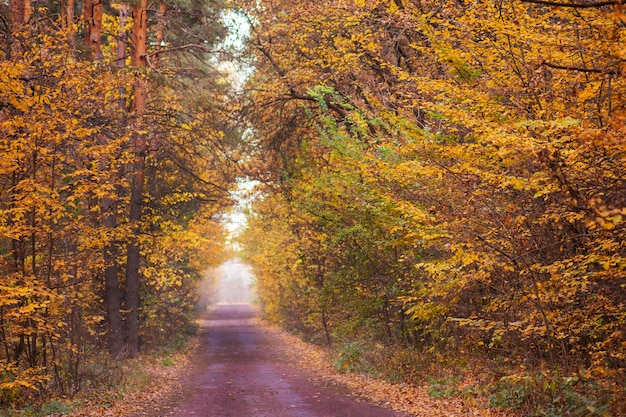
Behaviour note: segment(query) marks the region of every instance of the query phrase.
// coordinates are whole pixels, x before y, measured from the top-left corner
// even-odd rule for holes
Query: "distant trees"
[[[558,374],[594,381],[613,394],[614,409],[619,410],[623,371],[625,258],[624,245],[624,78],[622,5],[609,3],[526,2],[326,1],[292,3],[269,1],[239,2],[254,24],[250,47],[258,60],[257,73],[249,81],[248,114],[266,171],[266,195],[256,204],[248,233],[243,238],[258,273],[260,294],[270,316],[318,340],[359,339],[433,352],[461,351],[506,358],[509,380],[524,385],[527,377],[546,371],[561,384]],[[531,403],[526,396],[518,406]]]

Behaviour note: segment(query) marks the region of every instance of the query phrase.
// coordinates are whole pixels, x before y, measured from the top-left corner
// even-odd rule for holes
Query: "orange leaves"
[[[113,66],[113,47],[119,38],[105,35],[102,60],[86,60],[82,46],[75,43],[76,27],[68,28],[73,17],[66,1],[60,8],[68,7],[64,30],[54,25],[56,17],[43,10],[19,33],[7,34],[0,59],[0,274],[0,361],[15,364],[15,369],[0,370],[0,409],[6,406],[5,402],[27,400],[34,386],[42,399],[49,390],[72,395],[80,386],[85,356],[103,348],[112,317],[104,312],[103,295],[112,287],[126,284],[121,247],[135,238],[148,245],[143,263],[147,278],[145,312],[149,329],[158,321],[171,323],[171,330],[187,319],[193,303],[191,294],[198,271],[208,262],[219,262],[226,234],[215,222],[219,210],[225,207],[232,170],[223,131],[232,127],[208,107],[225,104],[224,89],[207,100],[167,85],[172,72],[164,70],[152,95],[145,120],[132,120],[127,111],[133,100],[131,93],[137,74]],[[137,222],[128,220],[129,188],[135,154],[131,141],[136,134],[148,136],[149,193],[137,203],[150,214],[142,221],[149,233],[135,236]],[[117,35],[120,21],[107,14],[104,28]],[[148,80],[148,70],[140,75]]]
[[[29,98],[25,96],[25,84],[20,80],[26,68],[23,63],[3,61],[4,62],[0,62],[0,100],[21,111],[27,111],[31,103]]]
[[[80,337],[100,334],[101,320],[90,320],[88,311],[98,310],[95,284],[101,266],[102,241],[92,225],[93,197],[100,191],[97,158],[98,145],[95,136],[106,125],[101,93],[104,89],[94,68],[78,61],[62,36],[57,37],[48,35],[24,43],[25,50],[12,50],[11,63],[4,61],[0,63],[7,71],[1,74],[11,77],[0,82],[0,101],[4,104],[0,121],[0,146],[2,153],[0,160],[0,273],[4,281],[0,289],[1,355],[3,361],[14,363],[20,371],[14,372],[11,384],[2,384],[0,402],[12,397],[17,405],[35,390],[43,397],[53,377],[52,368],[69,370],[71,361],[79,359],[77,343],[85,343]],[[68,382],[58,372],[55,383],[61,388]],[[5,94],[16,96],[4,102]],[[22,67],[22,73],[13,70]]]
[[[626,216],[626,208],[618,208],[608,209],[605,207],[598,209],[594,209],[596,216],[595,218],[589,219],[586,222],[586,226],[592,230],[599,226],[600,227],[609,230],[613,229],[623,223]]]

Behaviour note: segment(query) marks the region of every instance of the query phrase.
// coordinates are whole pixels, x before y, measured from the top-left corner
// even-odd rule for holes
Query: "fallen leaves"
[[[200,342],[198,338],[193,338],[187,348],[183,351],[167,355],[166,360],[155,355],[148,355],[127,361],[123,366],[124,377],[121,389],[112,389],[108,391],[88,392],[83,393],[79,399],[84,405],[70,414],[69,417],[113,417],[149,415],[150,411],[161,408],[178,392],[182,391],[182,382],[181,378],[189,367],[190,360],[198,349]]]
[[[511,417],[515,414],[487,408],[475,398],[464,399],[456,397],[435,399],[430,397],[425,386],[416,387],[403,383],[393,383],[363,375],[351,373],[341,373],[333,367],[328,349],[306,343],[276,326],[260,320],[254,320],[253,324],[264,328],[270,336],[274,338],[276,354],[328,384],[337,384],[345,387],[352,393],[349,395],[416,417]],[[162,359],[154,356],[145,356],[127,362],[124,367],[128,375],[125,379],[125,392],[112,391],[93,393],[91,401],[86,394],[85,405],[72,413],[69,417],[114,417],[131,416],[136,417],[153,415],[154,410],[168,410],[167,404],[183,392],[185,376],[192,372],[191,360],[198,352],[202,342],[196,337],[185,351],[167,357],[172,359],[165,366]]]
[[[514,414],[500,410],[488,408],[475,398],[467,399],[457,397],[436,399],[430,397],[425,386],[417,387],[411,386],[405,383],[393,383],[364,375],[351,373],[341,373],[332,366],[329,350],[303,342],[302,340],[273,325],[259,321],[260,325],[264,327],[279,340],[275,348],[291,362],[327,381],[343,385],[353,392],[353,395],[382,406],[417,417],[466,417],[470,416],[491,417],[499,417],[514,416]]]

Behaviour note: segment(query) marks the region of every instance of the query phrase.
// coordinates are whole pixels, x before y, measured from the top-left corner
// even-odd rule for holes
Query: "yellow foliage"
[[[624,118],[626,85],[623,58],[625,34],[621,9],[561,7],[531,2],[366,2],[350,0],[288,4],[270,0],[262,2],[242,1],[244,9],[259,18],[253,41],[259,46],[257,75],[250,80],[255,110],[249,113],[270,180],[266,199],[258,203],[246,242],[258,273],[262,297],[273,318],[300,327],[298,320],[288,321],[288,315],[319,322],[307,330],[317,337],[329,326],[341,337],[368,336],[397,343],[430,343],[433,350],[449,341],[471,347],[477,339],[487,354],[498,348],[517,366],[566,367],[565,372],[588,372],[623,387],[615,378],[626,366],[621,352],[623,337],[615,330],[625,325],[623,292],[626,277],[625,224]],[[406,328],[432,335],[417,341]]]

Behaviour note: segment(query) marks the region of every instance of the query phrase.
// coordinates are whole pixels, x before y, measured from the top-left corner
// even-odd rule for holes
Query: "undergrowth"
[[[190,323],[182,328],[181,332],[169,338],[168,342],[161,345],[148,346],[140,357],[123,361],[112,360],[107,353],[92,354],[82,364],[77,385],[67,392],[65,396],[55,397],[48,397],[44,391],[38,392],[33,391],[33,395],[21,401],[16,401],[8,407],[0,408],[0,417],[43,417],[51,415],[66,415],[83,408],[98,409],[107,409],[136,392],[153,383],[154,376],[146,370],[157,364],[162,367],[170,367],[176,364],[176,354],[184,351],[188,348],[190,340],[198,334],[198,326],[194,323]]]
[[[490,404],[495,407],[515,409],[524,411],[525,415],[541,417],[556,417],[560,416],[583,417],[609,417],[610,398],[607,392],[595,381],[582,379],[578,377],[563,377],[557,372],[542,371],[533,374],[529,373],[523,373],[503,377],[489,387],[491,394],[489,398]]]
[[[533,417],[608,417],[620,414],[620,406],[607,388],[598,381],[567,375],[557,369],[549,371],[539,369],[533,371],[516,369],[511,363],[484,358],[474,358],[459,353],[446,355],[435,352],[425,352],[412,349],[352,341],[339,346],[333,352],[335,368],[340,371],[365,374],[393,382],[409,383],[416,386],[423,386],[432,399],[457,398],[495,408],[507,409],[524,416]]]
[[[75,403],[69,401],[57,400],[53,400],[40,405],[34,405],[30,404],[18,409],[7,408],[3,410],[0,410],[0,415],[3,417],[39,417],[57,414],[69,414],[75,406]]]

